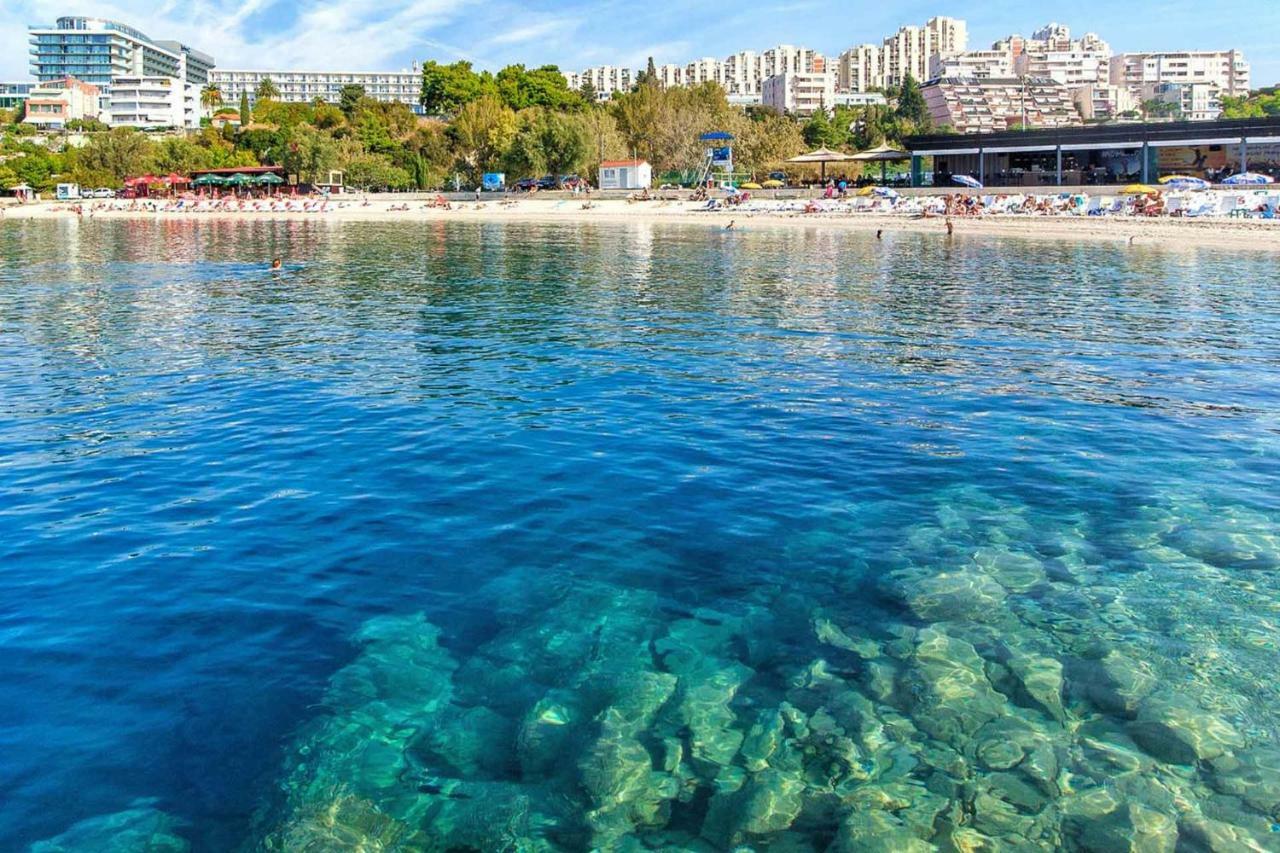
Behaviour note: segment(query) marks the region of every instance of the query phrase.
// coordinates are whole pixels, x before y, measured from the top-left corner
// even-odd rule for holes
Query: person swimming
[[[725,230],[733,230],[735,227],[735,221],[731,220],[726,226]]]
[[[274,271],[282,269],[282,260],[279,258],[274,258],[271,263],[270,269]]]

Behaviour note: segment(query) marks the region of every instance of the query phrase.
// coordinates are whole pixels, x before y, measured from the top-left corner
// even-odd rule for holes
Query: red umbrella
[[[171,173],[163,178],[162,182],[170,185],[177,184],[184,184],[189,182],[189,178],[175,173]]]

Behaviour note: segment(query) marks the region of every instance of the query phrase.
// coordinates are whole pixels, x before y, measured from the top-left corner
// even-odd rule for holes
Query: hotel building
[[[33,86],[26,101],[24,123],[33,125],[45,130],[62,130],[70,120],[98,119],[100,90],[95,86],[70,77],[61,80],[44,82]]]
[[[29,32],[32,76],[43,83],[71,77],[109,91],[113,77],[157,76],[175,78],[197,86],[204,86],[214,65],[214,58],[176,41],[154,40],[136,29],[115,21],[84,17],[61,17],[52,27],[32,26]]]
[[[31,91],[37,84],[30,82],[0,82],[0,109],[13,110],[24,104],[29,96]]]
[[[113,80],[109,107],[106,119],[111,126],[151,129],[172,127],[194,129],[199,128],[202,111],[199,99],[200,90],[175,78],[160,76],[143,76],[135,77],[115,76]]]
[[[318,100],[334,104],[338,103],[342,87],[349,85],[358,85],[364,88],[366,96],[385,103],[403,103],[421,115],[422,74],[416,66],[412,70],[395,72],[330,72],[217,69],[210,74],[210,82],[219,87],[224,104],[237,104],[242,93],[247,96],[251,104],[256,101],[256,90],[263,80],[270,79],[280,93],[278,100],[287,103],[311,103]]]

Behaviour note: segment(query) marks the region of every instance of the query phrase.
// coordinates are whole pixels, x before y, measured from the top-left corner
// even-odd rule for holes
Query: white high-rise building
[[[929,78],[948,77],[958,77],[978,79],[1007,78],[1015,76],[1013,54],[1007,50],[993,50],[971,51],[948,57],[936,56],[931,59]]]
[[[919,82],[933,77],[932,70],[943,61],[963,53],[967,45],[967,26],[964,21],[947,17],[934,17],[923,26],[905,26],[884,40],[879,47],[869,44],[860,45],[846,51],[839,57],[835,69],[839,87],[843,90],[857,91],[901,85],[908,75]]]
[[[762,105],[778,112],[803,117],[810,116],[821,110],[830,111],[835,107],[835,74],[828,72],[785,72],[765,79],[762,89]]]
[[[807,48],[788,45],[780,45],[763,52],[761,56],[761,67],[760,72],[762,79],[788,73],[797,74],[807,74],[823,72],[825,60],[821,53]]]
[[[1110,82],[1136,90],[1145,85],[1161,83],[1194,84],[1210,84],[1217,87],[1223,95],[1236,96],[1247,95],[1250,89],[1250,67],[1240,50],[1194,51],[1151,53],[1124,53],[1113,56],[1110,61]]]
[[[679,87],[684,85],[684,73],[685,69],[680,66],[668,63],[656,66],[656,73],[659,84],[665,88],[672,88]]]
[[[723,70],[722,63],[718,59],[708,57],[689,62],[684,71],[684,86],[696,86],[708,82],[723,83]]]
[[[1088,33],[1073,41],[1069,27],[1052,22],[1033,33],[1029,40],[1014,34],[993,45],[993,51],[1006,51],[1012,56],[1015,75],[1051,79],[1072,88],[1109,83],[1109,65],[1112,52],[1110,46],[1096,34]]]
[[[117,127],[158,128],[172,127],[190,129],[198,128],[203,111],[200,102],[200,88],[175,78],[160,76],[117,76],[112,78],[111,97],[107,123]]]
[[[761,90],[763,62],[762,57],[753,51],[741,51],[726,58],[723,64],[724,86],[730,95],[759,95]]]
[[[581,89],[586,83],[590,84],[598,100],[607,100],[615,93],[630,91],[639,73],[629,68],[604,65],[585,69],[580,72],[564,72],[568,87],[576,91]]]

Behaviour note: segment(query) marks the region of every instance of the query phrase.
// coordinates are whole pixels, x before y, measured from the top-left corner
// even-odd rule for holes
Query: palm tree
[[[200,96],[201,105],[207,110],[211,112],[223,103],[222,94],[220,88],[215,84],[207,84],[202,88]]]
[[[264,77],[259,83],[255,91],[255,100],[262,100],[275,99],[280,96],[280,92],[278,88],[269,77]]]

